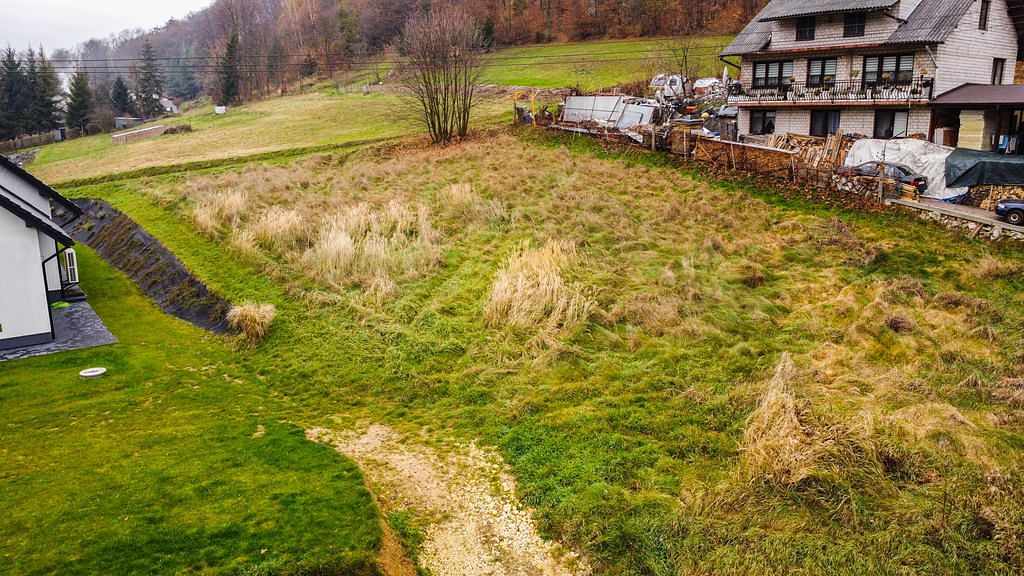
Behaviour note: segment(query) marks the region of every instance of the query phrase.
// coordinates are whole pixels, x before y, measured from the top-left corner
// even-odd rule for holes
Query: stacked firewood
[[[978,204],[982,208],[988,210],[994,210],[998,202],[1010,198],[1024,198],[1024,187],[1008,185],[983,185],[970,188],[970,193],[972,198],[982,198]]]
[[[825,138],[792,134],[774,134],[766,136],[763,145],[780,149],[797,151],[796,160],[801,164],[821,169],[832,169],[844,164],[851,142],[843,136],[842,130]]]

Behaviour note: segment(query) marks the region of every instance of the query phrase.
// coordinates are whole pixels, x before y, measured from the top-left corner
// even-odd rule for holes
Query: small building
[[[52,205],[56,204],[75,217],[82,215],[81,208],[0,154],[0,349],[16,348],[51,342],[55,336],[50,304],[62,298],[65,290],[77,282],[77,263],[72,261],[72,273],[69,279],[66,260],[62,269],[60,255],[75,242],[53,219]]]
[[[1019,46],[1019,30],[1024,27],[1024,19],[1017,18],[1024,6],[1022,0],[771,0],[722,53],[722,57],[741,57],[739,82],[730,86],[729,104],[739,107],[739,133],[756,135],[778,132],[823,136],[840,131],[877,138],[923,136],[932,139],[932,100],[964,84],[1009,84],[1013,81]]]
[[[122,130],[132,128],[144,124],[145,122],[144,118],[132,117],[114,117],[114,124],[115,130]]]

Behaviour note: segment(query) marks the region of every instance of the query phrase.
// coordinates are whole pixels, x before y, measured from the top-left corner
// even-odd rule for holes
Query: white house
[[[965,84],[995,85],[1012,84],[1024,25],[1024,3],[1020,0],[771,0],[722,53],[722,57],[742,57],[739,83],[732,86],[729,102],[739,108],[739,132],[744,135],[783,132],[821,136],[840,130],[876,138],[921,136],[954,140],[961,119],[949,113],[942,118],[933,117],[932,101]],[[968,125],[972,117],[963,118]]]
[[[55,337],[49,303],[60,299],[68,283],[63,280],[59,257],[63,251],[75,243],[53,219],[51,202],[59,204],[76,217],[83,213],[79,207],[0,154],[0,350],[50,342]]]

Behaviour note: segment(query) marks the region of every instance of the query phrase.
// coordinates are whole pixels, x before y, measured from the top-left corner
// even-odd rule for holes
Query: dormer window
[[[862,12],[847,13],[844,18],[844,37],[861,37],[865,35],[866,17],[866,13]]]
[[[807,41],[814,40],[815,36],[816,20],[815,15],[797,18],[796,31],[796,41]]]

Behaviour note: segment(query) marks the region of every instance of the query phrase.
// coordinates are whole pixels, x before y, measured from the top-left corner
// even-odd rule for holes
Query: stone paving
[[[117,343],[117,340],[87,302],[72,302],[69,308],[52,309],[56,340],[43,344],[0,351],[0,362],[55,353],[89,348]]]

